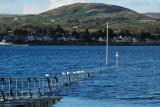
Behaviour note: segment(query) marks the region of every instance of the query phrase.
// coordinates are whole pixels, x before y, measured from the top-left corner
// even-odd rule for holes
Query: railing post
[[[34,94],[33,98],[36,98],[35,91],[35,86],[36,78],[34,78]]]
[[[5,101],[5,99],[3,91],[4,79],[5,78],[1,78],[2,86],[2,92],[1,90],[2,97],[0,101]]]
[[[41,97],[40,86],[40,77],[39,79],[39,88],[38,97]]]
[[[67,82],[67,73],[65,76],[65,85]]]
[[[81,81],[82,79],[82,71],[81,73]]]
[[[55,77],[55,92],[57,88],[56,77],[55,75]]]
[[[84,78],[84,73],[82,73],[82,81]]]
[[[60,88],[60,75],[59,77],[59,90]]]
[[[48,93],[49,91],[49,78],[47,76],[48,86]]]
[[[9,78],[9,96],[8,100],[12,100],[11,95],[11,78]]]
[[[68,86],[70,83],[70,75],[66,75],[68,76]]]
[[[16,95],[15,99],[18,100],[17,93],[18,95],[17,84],[17,77],[16,79]]]
[[[43,97],[44,95],[45,87],[44,83],[45,79],[43,77]]]
[[[24,99],[23,95],[24,91],[24,78],[22,78],[22,99]]]
[[[51,76],[51,81],[52,93],[53,91],[53,78]]]
[[[28,78],[28,94],[27,98],[30,98],[29,94],[30,88],[30,78]]]
[[[75,81],[75,73],[74,75],[74,83]]]
[[[62,84],[64,87],[64,75],[62,75]]]
[[[72,74],[70,75],[71,77],[70,76],[71,81],[70,81],[72,84]]]

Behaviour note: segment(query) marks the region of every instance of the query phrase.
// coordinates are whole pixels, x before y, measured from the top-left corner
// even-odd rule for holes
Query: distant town
[[[83,32],[79,32],[79,28],[76,26],[73,31],[64,30],[60,25],[57,25],[57,28],[55,29],[48,28],[44,29],[40,29],[29,32],[25,30],[17,29],[13,31],[9,29],[9,30],[4,33],[5,32],[1,32],[0,35],[0,41],[4,40],[8,42],[12,42],[16,44],[39,44],[43,45],[48,44],[53,44],[58,43],[56,44],[65,43],[72,43],[76,44],[77,43],[81,44],[82,43],[92,43],[92,45],[96,45],[100,44],[104,45],[106,41],[106,34],[107,30],[105,28],[104,30],[100,29],[98,30],[100,31],[93,32],[89,32],[89,30],[87,29]],[[111,29],[110,28],[108,32],[109,34],[109,43],[113,45],[119,44],[128,45],[151,45],[160,45],[160,36],[158,35],[152,35],[152,34],[148,32],[135,35],[130,34],[130,32],[129,31],[125,31],[118,34],[114,33],[115,32]]]

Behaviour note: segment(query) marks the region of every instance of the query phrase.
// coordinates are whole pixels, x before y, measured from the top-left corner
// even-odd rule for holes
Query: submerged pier
[[[79,81],[81,81],[99,73],[106,71],[104,70],[99,70],[101,71],[89,72],[73,72],[73,74],[71,74],[68,72],[59,76],[56,76],[52,77],[48,76],[44,78],[6,78],[2,77],[0,82],[1,86],[1,91],[0,106],[4,106],[19,107],[48,107],[52,105],[56,102],[63,98],[64,97],[59,96],[58,90],[62,90],[65,86],[68,86],[73,84]]]

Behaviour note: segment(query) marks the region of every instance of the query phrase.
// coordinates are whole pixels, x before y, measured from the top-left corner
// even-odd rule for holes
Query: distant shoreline
[[[57,42],[53,43],[16,43],[10,46],[59,46],[57,45],[62,46],[106,46],[106,43],[104,42],[77,42],[79,43],[73,42],[68,43],[70,42]],[[157,43],[152,44],[146,43],[109,43],[109,46],[160,46],[160,43],[159,43],[155,44]]]

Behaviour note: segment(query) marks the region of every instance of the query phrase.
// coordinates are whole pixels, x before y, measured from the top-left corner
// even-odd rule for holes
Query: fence
[[[4,78],[2,77],[0,82],[1,86],[1,99],[0,101],[9,101],[13,100],[24,99],[39,98],[43,96],[52,95],[57,91],[55,90],[61,89],[61,88],[85,79],[94,75],[98,73],[106,71],[104,70],[100,70],[100,71],[80,73],[76,73],[67,75],[67,74],[59,76],[50,77],[40,78]]]

